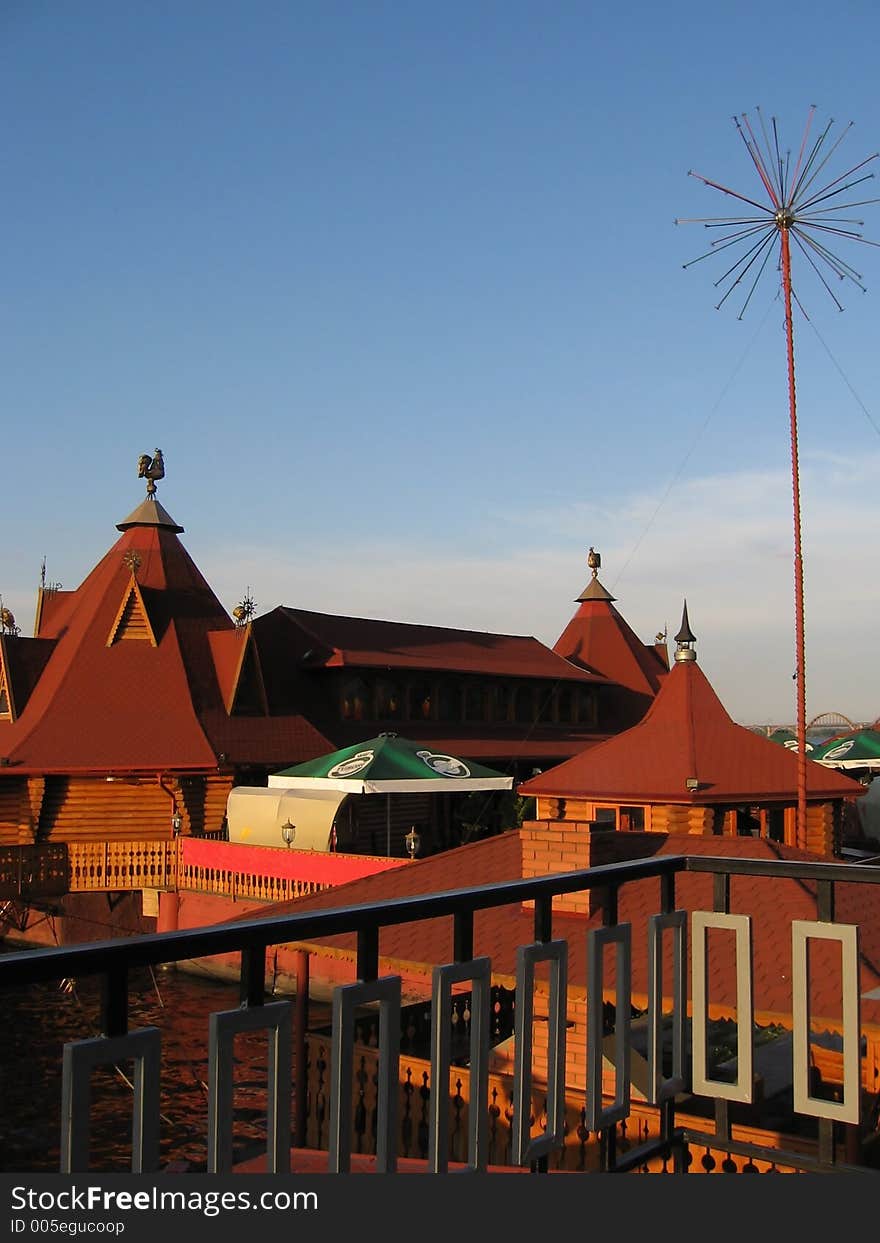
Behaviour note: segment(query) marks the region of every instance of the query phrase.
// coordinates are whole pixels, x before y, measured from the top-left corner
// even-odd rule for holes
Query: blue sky
[[[640,638],[677,629],[686,596],[700,661],[735,720],[792,722],[795,716],[791,472],[783,316],[776,275],[768,269],[742,322],[734,304],[715,311],[720,262],[682,267],[706,248],[706,230],[674,219],[724,214],[728,201],[687,175],[692,169],[753,195],[757,179],[730,118],[759,106],[796,150],[811,104],[819,122],[855,123],[827,171],[835,176],[880,147],[876,67],[880,14],[874,3],[714,8],[699,4],[276,2],[0,0],[0,114],[3,118],[2,478],[7,531],[0,555],[0,595],[29,634],[43,555],[49,579],[74,588],[117,537],[116,526],[144,496],[136,459],[160,446],[167,462],[158,497],[184,529],[183,541],[229,609],[250,589],[260,613],[278,605],[524,634],[554,643],[586,582],[589,545],[602,552],[602,578]],[[840,252],[863,273],[868,292],[843,286],[841,315],[808,270],[795,264],[795,285],[810,319],[795,319],[806,606],[808,716],[835,709],[861,721],[880,716],[880,684],[873,660],[877,606],[879,249],[848,244]],[[864,207],[865,236],[880,239],[880,205]]]

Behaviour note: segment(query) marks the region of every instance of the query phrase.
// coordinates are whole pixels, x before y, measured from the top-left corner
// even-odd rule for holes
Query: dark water
[[[85,979],[67,984],[37,984],[0,994],[0,1171],[59,1171],[62,1051],[64,1043],[100,1035],[100,994],[97,980]],[[205,979],[174,970],[133,974],[129,996],[129,1028],[157,1025],[162,1032],[160,1154],[161,1167],[180,1162],[192,1171],[206,1168],[207,1124],[208,1025],[211,1012],[238,1009],[238,985],[223,981]],[[122,1173],[131,1169],[132,1063],[119,1066],[95,1069],[91,1082],[90,1168]],[[236,1161],[265,1150],[267,1038],[257,1033],[235,1038],[235,1088],[233,1129]],[[324,1023],[329,1007],[310,1002],[311,1025]]]

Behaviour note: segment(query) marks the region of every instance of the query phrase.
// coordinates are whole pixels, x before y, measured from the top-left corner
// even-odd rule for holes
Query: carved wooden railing
[[[117,841],[68,843],[70,883],[70,892],[97,891],[112,891],[174,888],[177,882],[178,862],[178,842],[174,840],[148,840],[144,841]]]
[[[291,861],[286,852],[266,851],[265,871],[250,860],[251,866],[243,870],[234,866],[211,866],[186,859],[182,840],[82,842],[68,844],[69,892],[138,890],[147,889],[170,890],[179,889],[238,898],[246,898],[274,903],[304,896],[327,887],[325,882],[271,874],[273,870],[279,870],[274,856],[280,855],[282,862]]]
[[[255,872],[241,872],[233,868],[214,867],[182,862],[179,867],[176,884],[179,889],[238,898],[246,898],[274,903],[296,898],[317,892],[327,887],[324,883],[276,876]]]
[[[432,1086],[430,1060],[401,1053],[399,1064],[398,1123],[397,1157],[428,1160]],[[354,1044],[353,1051],[351,1153],[372,1155],[376,1153],[375,1120],[378,1104],[379,1054],[374,1044]],[[310,1032],[306,1039],[307,1071],[305,1147],[326,1152],[330,1141],[329,1099],[331,1051],[329,1036]],[[599,1133],[588,1131],[582,1094],[567,1094],[565,1103],[564,1144],[549,1160],[550,1170],[574,1172],[599,1172],[602,1167]],[[512,1074],[489,1072],[487,1104],[488,1164],[494,1167],[513,1167],[511,1129],[514,1116],[514,1082]],[[726,1147],[709,1145],[686,1152],[685,1163],[691,1173],[745,1173],[794,1172],[792,1165],[733,1152]],[[453,1164],[467,1162],[469,1121],[473,1104],[470,1098],[470,1070],[453,1066],[449,1072],[448,1161]],[[633,1101],[629,1118],[618,1124],[616,1148],[620,1156],[660,1138],[658,1109]],[[735,1127],[735,1137],[741,1144],[767,1148],[778,1145],[779,1136],[751,1126]],[[546,1089],[537,1084],[531,1095],[532,1133],[540,1136],[546,1127]],[[787,1137],[786,1150],[815,1157],[817,1146],[813,1141]],[[668,1173],[671,1163],[661,1155],[651,1158],[633,1172]],[[705,1120],[678,1115],[679,1126],[704,1127]]]

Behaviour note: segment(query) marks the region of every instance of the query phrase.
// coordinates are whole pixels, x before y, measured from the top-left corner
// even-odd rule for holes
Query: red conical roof
[[[616,801],[716,804],[796,799],[798,755],[732,721],[696,660],[677,662],[666,678],[650,709],[637,725],[518,786],[518,793],[525,796],[596,797]],[[807,798],[832,798],[863,794],[860,783],[808,760]],[[688,789],[688,780],[699,783],[695,790]]]
[[[146,500],[120,525],[121,536],[75,592],[45,593],[38,615],[38,640],[53,647],[18,719],[0,722],[0,749],[10,772],[137,771],[216,769],[219,763],[289,763],[330,749],[330,742],[298,715],[279,717],[229,717],[221,683],[228,689],[226,663],[241,664],[229,647],[246,642],[179,540],[181,529],[155,500]],[[227,635],[218,669],[210,637],[217,631]]]

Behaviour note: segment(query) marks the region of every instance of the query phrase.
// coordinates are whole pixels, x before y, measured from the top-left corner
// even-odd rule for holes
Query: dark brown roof
[[[506,676],[536,677],[585,683],[606,683],[606,676],[572,665],[531,636],[519,636],[326,614],[285,607],[280,611],[312,638],[313,645],[307,662],[311,668],[339,666],[419,669]]]

